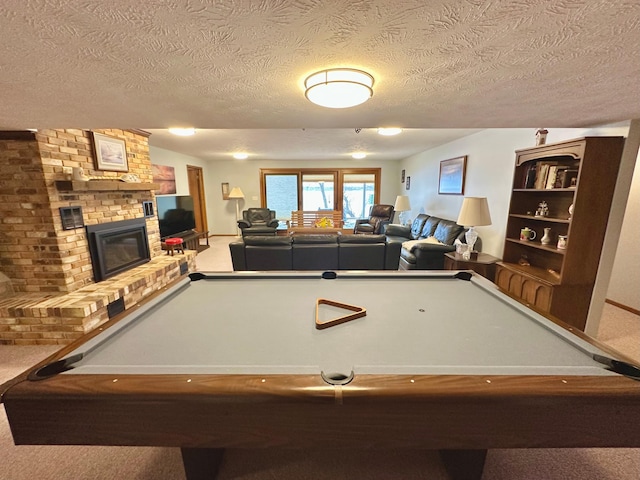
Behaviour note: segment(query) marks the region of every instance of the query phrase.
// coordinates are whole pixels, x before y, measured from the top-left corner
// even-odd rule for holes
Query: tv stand
[[[198,232],[194,230],[185,231],[162,238],[163,243],[166,238],[174,238],[178,237],[183,239],[184,243],[184,248],[191,250],[195,250],[199,253],[209,248],[208,231],[202,232]],[[200,239],[204,237],[206,241],[206,245],[200,245]]]

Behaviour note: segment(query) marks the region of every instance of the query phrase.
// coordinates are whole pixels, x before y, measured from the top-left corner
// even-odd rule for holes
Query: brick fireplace
[[[138,185],[120,182],[121,172],[96,170],[91,131],[72,129],[48,129],[38,131],[0,132],[0,279],[6,279],[0,294],[0,343],[66,343],[107,320],[107,304],[124,297],[126,309],[179,275],[180,266],[193,268],[195,254],[191,252],[171,259],[162,253],[157,217],[144,218],[142,202],[155,200],[147,133],[142,131],[110,129],[94,131],[125,141],[128,171],[137,175],[141,181]],[[150,262],[99,283],[95,282],[94,271],[85,227],[65,229],[60,212],[60,207],[80,207],[84,226],[94,226],[115,222],[142,220],[146,227]],[[82,167],[91,181],[70,181],[69,168]]]

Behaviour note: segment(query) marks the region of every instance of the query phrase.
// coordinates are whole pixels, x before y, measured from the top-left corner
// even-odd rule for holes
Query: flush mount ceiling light
[[[169,132],[175,135],[182,136],[191,136],[195,134],[195,128],[169,128]]]
[[[337,68],[324,70],[315,73],[306,78],[305,83],[305,97],[315,104],[325,107],[332,108],[349,108],[363,103],[373,96],[373,92],[372,87],[375,79],[369,74],[363,71],[349,68]]]
[[[238,153],[234,153],[233,156],[234,158],[239,160],[243,160],[248,158],[248,154],[243,152],[236,152]]]
[[[355,159],[362,159],[366,157],[366,153],[362,152],[355,152],[350,156]]]
[[[394,127],[392,128],[378,128],[378,134],[385,136],[392,136],[400,134],[402,130],[403,129]]]

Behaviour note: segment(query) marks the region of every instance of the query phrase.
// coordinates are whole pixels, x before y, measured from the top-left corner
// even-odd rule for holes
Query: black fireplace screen
[[[87,226],[88,243],[93,267],[95,281],[98,282],[147,262],[150,260],[150,253],[145,219],[135,219],[96,225]]]

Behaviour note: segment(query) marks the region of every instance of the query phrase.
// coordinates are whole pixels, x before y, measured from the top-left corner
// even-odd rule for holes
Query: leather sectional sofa
[[[452,221],[425,214],[419,214],[410,226],[392,224],[388,225],[385,231],[388,244],[401,244],[399,266],[401,270],[444,270],[444,253],[455,251],[454,241],[458,238],[462,243],[466,243],[465,234],[467,229]],[[481,241],[479,237],[474,247],[477,251],[481,251]]]
[[[323,235],[267,236],[248,236],[229,244],[234,270],[357,270],[398,270],[401,243],[388,244],[384,235],[348,235]]]

